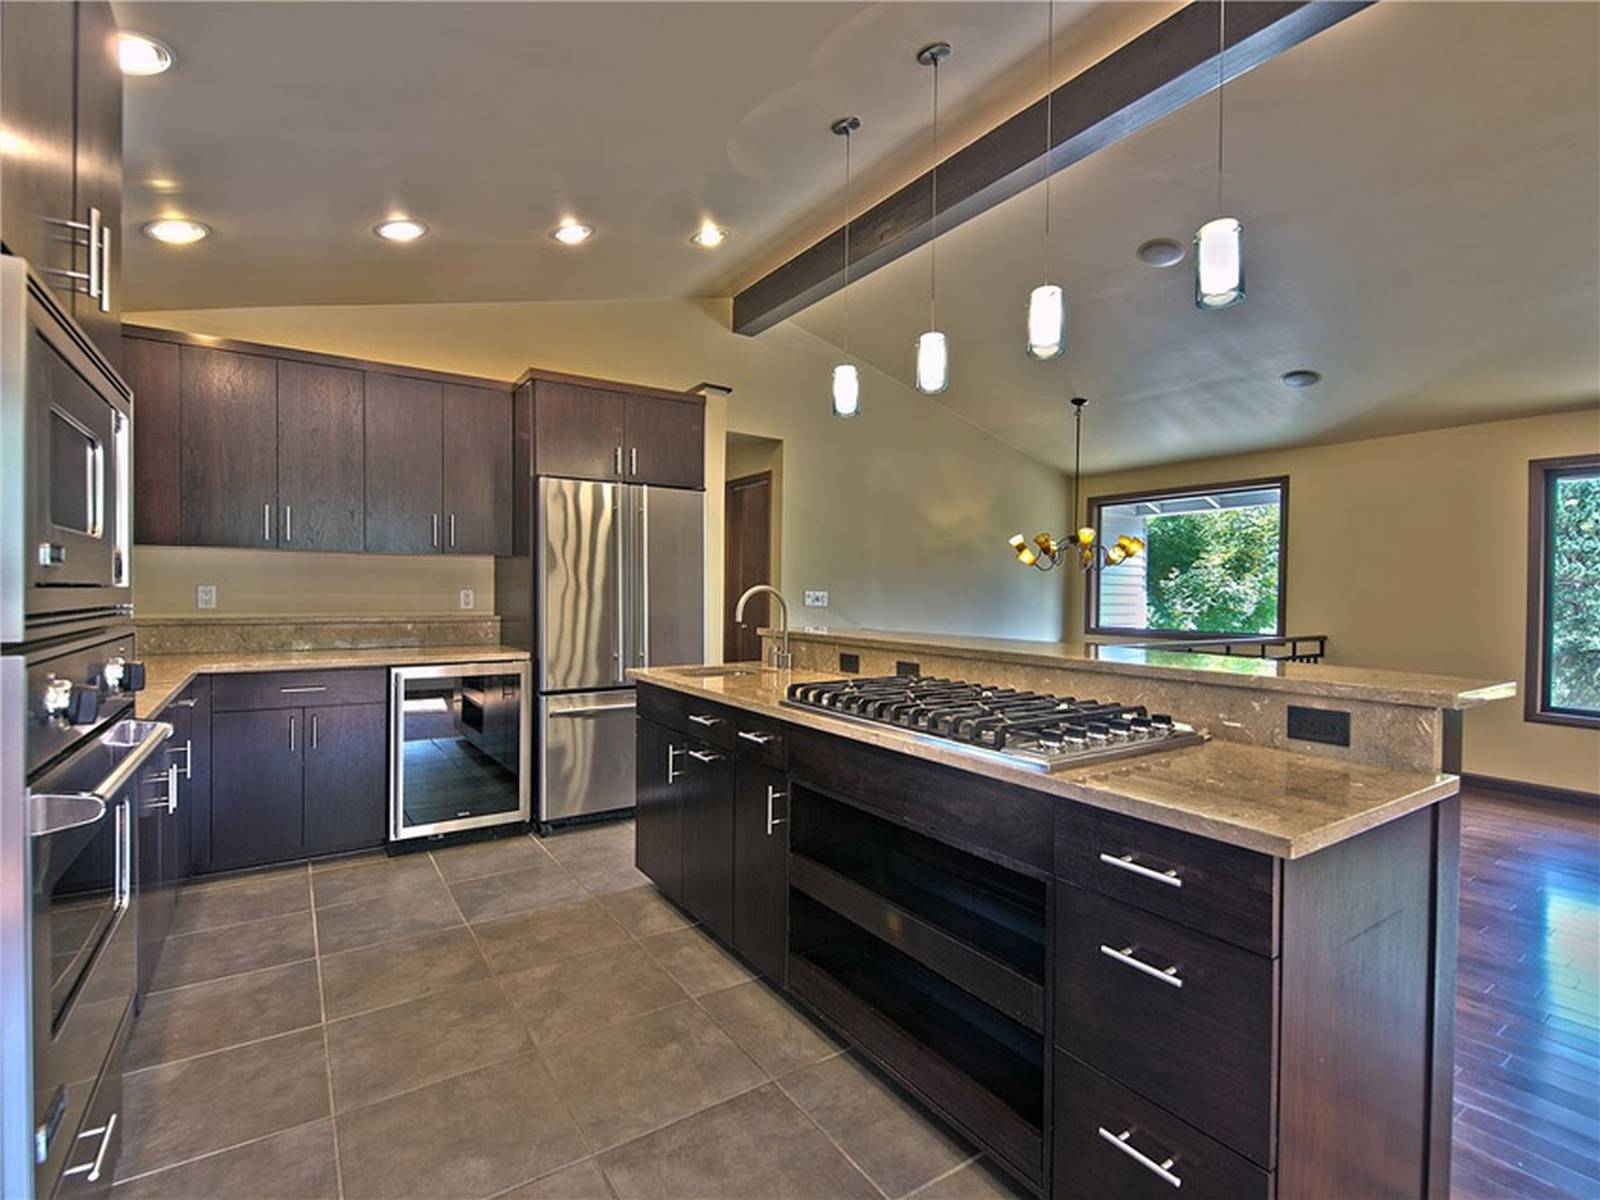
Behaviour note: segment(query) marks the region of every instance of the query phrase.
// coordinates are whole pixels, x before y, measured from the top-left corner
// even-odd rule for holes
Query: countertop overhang
[[[855,723],[782,703],[790,683],[827,680],[838,675],[812,671],[781,671],[751,666],[747,674],[703,675],[704,668],[650,668],[629,672],[634,679],[842,738],[904,754],[1285,859],[1301,858],[1456,794],[1461,784],[1457,775],[1402,770],[1220,741],[1046,774],[962,751],[956,744],[945,744],[890,727]]]

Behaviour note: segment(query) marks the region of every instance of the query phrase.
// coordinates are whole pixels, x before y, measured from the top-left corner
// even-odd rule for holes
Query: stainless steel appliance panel
[[[25,664],[20,657],[0,657],[0,1196],[27,1196],[33,1182],[32,1058],[31,988],[32,982],[30,914],[31,900],[30,832],[27,814],[25,771],[26,685]]]
[[[536,567],[539,635],[537,653],[538,689],[541,693],[625,685],[626,645],[625,581],[628,569],[622,484],[542,477],[538,482]]]
[[[576,817],[631,808],[635,802],[635,693],[632,688],[540,697],[540,823],[547,823]]]
[[[117,718],[121,702],[126,698],[118,672],[125,673],[135,656],[135,637],[131,630],[97,629],[78,636],[34,644],[26,649],[26,770],[31,773]]]
[[[631,590],[630,605],[632,613],[630,666],[698,665],[704,662],[704,496],[701,492],[657,487],[628,487],[635,585]]]

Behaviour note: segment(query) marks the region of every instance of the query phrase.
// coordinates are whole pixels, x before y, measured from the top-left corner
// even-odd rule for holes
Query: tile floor
[[[541,839],[518,837],[391,859],[375,855],[199,883],[187,888],[129,1052],[123,1148],[114,1200],[340,1197],[559,1200],[788,1197],[797,1200],[974,1200],[1018,1194],[957,1136],[855,1059],[666,903],[633,867],[633,825],[619,822]]]

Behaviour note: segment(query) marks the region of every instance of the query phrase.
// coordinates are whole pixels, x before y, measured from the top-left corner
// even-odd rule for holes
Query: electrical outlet
[[[217,587],[213,585],[198,585],[196,591],[196,603],[198,609],[215,609],[217,605]]]
[[[472,610],[475,606],[475,596],[474,589],[468,588],[461,588],[459,594],[459,607],[463,610]]]
[[[829,593],[825,590],[805,590],[804,595],[804,603],[805,607],[826,608],[829,604]]]

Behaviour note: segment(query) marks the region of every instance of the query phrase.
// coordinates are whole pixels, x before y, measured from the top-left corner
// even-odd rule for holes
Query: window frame
[[[1209,631],[1175,631],[1102,625],[1099,620],[1098,571],[1085,572],[1085,633],[1091,635],[1130,636],[1148,640],[1205,641],[1227,638],[1263,637],[1282,638],[1286,635],[1289,553],[1288,541],[1290,476],[1283,475],[1130,492],[1090,497],[1087,502],[1086,521],[1098,531],[1101,526],[1101,511],[1106,507],[1143,500],[1165,500],[1220,492],[1254,490],[1269,487],[1278,488],[1280,498],[1278,589],[1275,629],[1265,634],[1254,631],[1223,630]]]
[[[1528,569],[1524,690],[1524,720],[1531,722],[1585,728],[1600,728],[1600,716],[1546,707],[1549,636],[1550,630],[1547,609],[1549,594],[1549,575],[1553,559],[1548,518],[1552,479],[1579,471],[1600,470],[1600,453],[1529,460],[1528,537]]]

